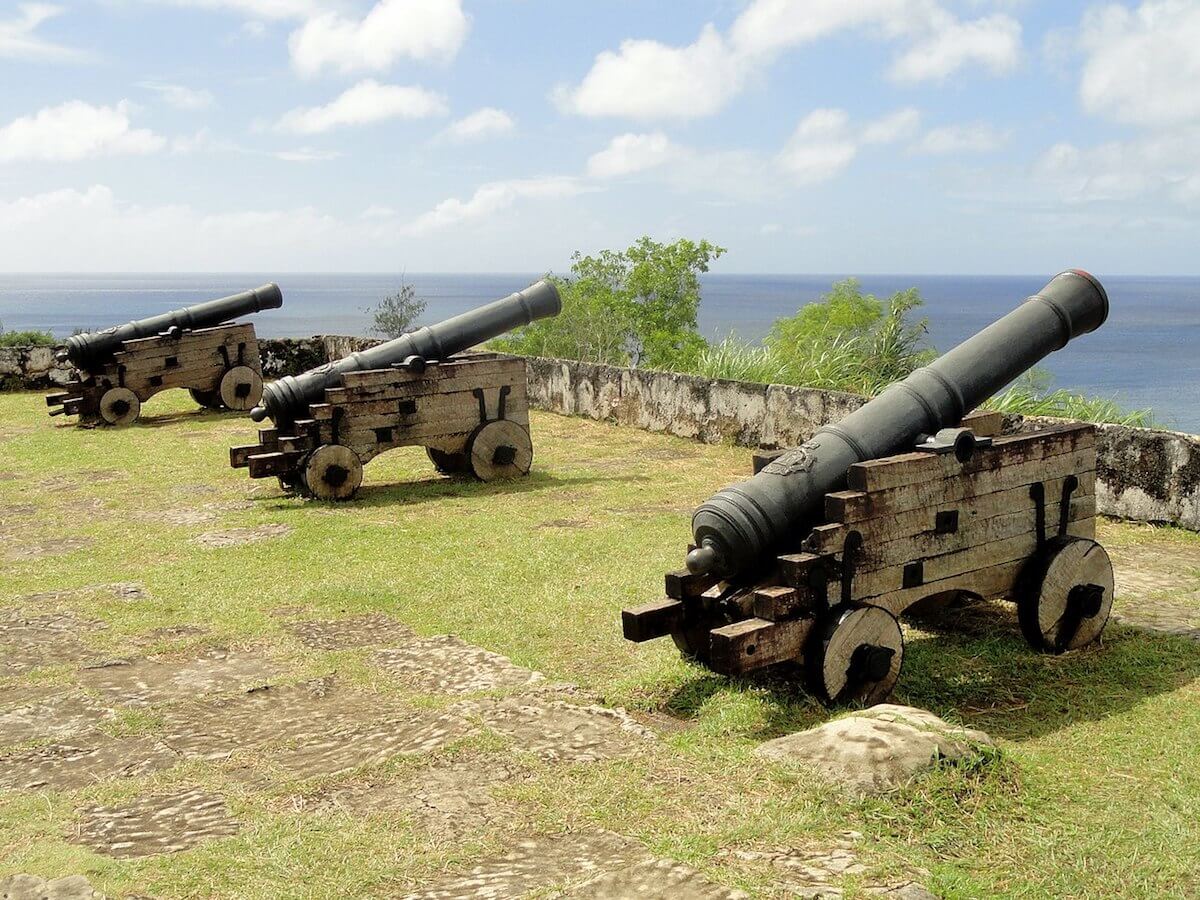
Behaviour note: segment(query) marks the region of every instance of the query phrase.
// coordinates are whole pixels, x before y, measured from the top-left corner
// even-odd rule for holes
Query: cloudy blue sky
[[[0,10],[0,271],[533,271],[563,268],[573,250],[623,246],[639,235],[707,237],[729,248],[721,272],[1029,273],[1086,265],[1104,273],[1194,274],[1200,271],[1200,0],[1147,0],[1141,4],[967,0],[85,0],[51,3],[4,1]]]

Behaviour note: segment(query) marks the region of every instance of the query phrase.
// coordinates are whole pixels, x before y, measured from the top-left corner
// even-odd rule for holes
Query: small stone
[[[756,750],[759,755],[776,761],[802,764],[854,792],[866,794],[881,793],[898,788],[923,771],[942,763],[982,758],[984,747],[994,747],[992,740],[982,732],[953,725],[924,710],[891,704],[881,704],[805,731],[768,741]]]

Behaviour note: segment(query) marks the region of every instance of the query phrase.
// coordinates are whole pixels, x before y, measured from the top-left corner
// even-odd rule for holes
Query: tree
[[[387,296],[377,305],[366,310],[372,317],[372,331],[389,339],[393,339],[413,330],[417,319],[425,312],[426,302],[416,297],[415,288],[412,284],[404,283],[397,292]]]
[[[561,315],[529,325],[496,344],[502,349],[520,354],[556,356],[619,365],[631,364],[651,368],[688,368],[707,344],[698,332],[697,315],[701,295],[699,277],[725,250],[705,240],[694,242],[685,238],[666,245],[644,236],[624,251],[605,250],[593,256],[574,253],[570,276],[556,280],[564,299]]]

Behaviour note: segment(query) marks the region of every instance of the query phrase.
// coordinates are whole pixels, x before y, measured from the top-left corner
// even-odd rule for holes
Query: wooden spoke
[[[189,393],[194,401],[199,405],[205,408],[218,410],[223,408],[223,404],[217,391],[213,390],[204,390],[193,388],[189,388]]]
[[[823,628],[819,629],[806,654],[813,689],[826,703],[841,704],[857,702],[872,705],[883,701],[889,696],[899,676],[903,660],[904,644],[899,622],[891,613],[878,606],[835,608]]]
[[[465,448],[455,451],[446,450],[427,446],[425,451],[438,473],[445,475],[452,475],[470,472],[470,463]]]
[[[1024,635],[1033,648],[1052,653],[1060,653],[1086,646],[1099,638],[1109,618],[1114,590],[1114,577],[1111,562],[1104,548],[1095,541],[1084,538],[1055,539],[1032,560],[1021,577],[1017,592],[1018,618]]]
[[[527,428],[511,420],[504,419],[487,422],[479,427],[470,438],[467,445],[471,469],[475,476],[485,482],[500,478],[519,476],[528,473],[532,462],[533,454],[532,442]]]
[[[218,390],[220,400],[228,409],[242,411],[249,410],[256,406],[262,397],[263,385],[261,375],[249,366],[235,366],[227,371],[221,378]]]
[[[308,458],[303,467],[303,484],[313,497],[324,500],[349,500],[361,485],[363,474],[363,465],[358,455],[348,447],[335,444],[319,446]]]
[[[140,413],[140,400],[132,390],[124,387],[115,387],[109,389],[101,396],[99,406],[99,413],[102,420],[108,424],[115,426],[127,426],[136,421]]]

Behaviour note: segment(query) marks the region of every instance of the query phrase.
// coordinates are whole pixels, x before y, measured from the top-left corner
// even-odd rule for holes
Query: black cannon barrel
[[[963,416],[1052,352],[1065,346],[1071,339],[1099,328],[1108,316],[1107,292],[1094,277],[1080,270],[1069,270],[1054,277],[1041,291],[928,366],[918,369],[836,424],[822,427],[809,442],[778,457],[751,479],[720,491],[695,510],[692,524],[696,548],[686,558],[692,572],[709,572],[727,579],[754,566],[789,536],[820,514],[824,495],[843,486],[850,465],[912,448],[918,438],[958,424]]]
[[[267,309],[280,308],[283,302],[282,294],[277,284],[269,283],[258,288],[222,298],[204,302],[97,332],[74,335],[68,338],[57,354],[60,361],[68,361],[82,368],[109,358],[119,350],[121,342],[156,335],[174,326],[182,328],[201,328],[219,325],[241,316]]]
[[[364,351],[355,353],[296,376],[286,376],[265,386],[261,404],[251,411],[251,418],[259,422],[269,416],[276,423],[292,420],[305,414],[308,405],[321,399],[326,388],[341,385],[343,373],[389,367],[414,356],[427,360],[441,360],[535,320],[556,315],[561,311],[561,298],[555,285],[547,280],[542,280],[505,298],[404,335]]]

